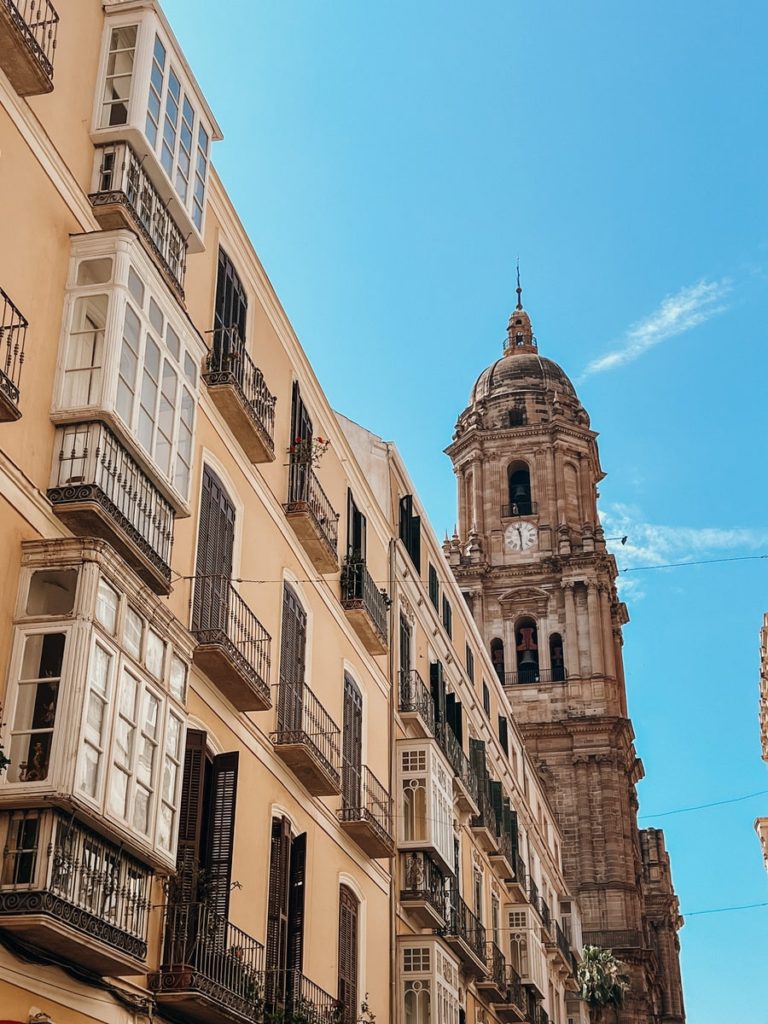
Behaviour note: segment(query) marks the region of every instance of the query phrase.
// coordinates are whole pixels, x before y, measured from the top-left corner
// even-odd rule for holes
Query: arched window
[[[358,1018],[358,935],[359,901],[350,888],[342,884],[340,888],[338,962],[338,999],[341,1006],[341,1021],[345,1024],[353,1024]]]
[[[515,632],[516,652],[516,660],[519,683],[533,683],[539,681],[539,654],[536,622],[531,618],[522,618],[517,623]]]
[[[498,677],[503,686],[505,680],[505,666],[504,643],[500,638],[492,638],[490,647],[491,658]]]
[[[564,662],[564,656],[562,636],[558,633],[554,633],[550,635],[549,644],[551,669],[553,682],[565,681],[566,673]]]
[[[508,487],[509,507],[508,512],[509,516],[526,515],[532,515],[533,508],[529,466],[522,462],[512,462],[508,468]]]

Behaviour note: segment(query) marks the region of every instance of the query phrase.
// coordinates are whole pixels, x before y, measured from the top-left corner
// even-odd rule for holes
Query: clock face
[[[506,528],[505,535],[505,541],[507,549],[514,552],[526,551],[531,549],[537,544],[537,528],[531,523],[524,521],[511,524]]]

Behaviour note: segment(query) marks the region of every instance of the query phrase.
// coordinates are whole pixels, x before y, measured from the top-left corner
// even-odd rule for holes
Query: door
[[[343,763],[343,785],[342,798],[344,808],[357,809],[361,808],[362,732],[362,695],[354,680],[345,672],[344,679],[343,735],[342,745]]]
[[[218,476],[206,465],[203,471],[192,622],[193,631],[215,632],[222,630],[226,632],[228,624],[229,590],[232,572],[234,539],[235,515],[234,507]]]
[[[342,1007],[342,1024],[355,1024],[358,1018],[358,901],[353,892],[343,884],[340,889],[338,968],[338,984],[337,997]]]
[[[305,674],[306,634],[306,614],[293,589],[287,583],[284,588],[281,633],[280,678],[277,713],[277,727],[279,733],[298,733],[302,732],[303,710],[303,693]]]
[[[366,518],[359,510],[353,498],[351,490],[348,490],[347,531],[347,557],[352,562],[365,562],[366,554]]]

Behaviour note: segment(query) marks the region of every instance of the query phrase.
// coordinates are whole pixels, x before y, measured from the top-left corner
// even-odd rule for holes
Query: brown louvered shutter
[[[207,735],[204,731],[187,730],[180,805],[177,856],[177,868],[180,900],[184,902],[195,902],[197,898],[197,877],[200,858],[204,789],[205,759]]]
[[[265,955],[266,969],[272,972],[284,970],[286,966],[288,926],[288,885],[291,843],[290,821],[283,817],[272,819],[268,905],[267,937]],[[283,991],[283,981],[272,976],[270,982],[276,993]]]
[[[291,843],[289,881],[287,950],[287,966],[289,971],[301,974],[303,967],[304,915],[305,907],[306,855],[306,832],[295,837]]]
[[[359,809],[361,805],[362,739],[362,695],[355,681],[345,672],[344,677],[342,753],[343,757],[343,780],[342,799],[343,807]]]
[[[287,583],[284,587],[281,632],[280,679],[277,713],[278,732],[297,732],[301,730],[306,640],[306,615],[293,589]]]
[[[218,477],[208,466],[204,466],[202,481],[195,584],[193,600],[192,630],[217,630],[225,627],[229,597],[229,583],[232,573],[235,517],[234,507]]]
[[[234,839],[236,798],[239,756],[236,751],[214,757],[212,766],[207,831],[206,869],[208,878],[210,905],[214,911],[224,917],[228,916]]]
[[[349,888],[342,885],[340,892],[338,963],[338,999],[342,1006],[342,1019],[345,1024],[353,1024],[357,1020],[358,992],[358,900]]]

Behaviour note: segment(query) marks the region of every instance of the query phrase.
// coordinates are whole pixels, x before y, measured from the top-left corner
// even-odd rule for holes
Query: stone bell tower
[[[684,1021],[677,930],[682,925],[661,833],[638,830],[636,784],[644,776],[628,714],[622,655],[622,627],[629,618],[616,590],[617,565],[607,548],[597,512],[597,484],[603,478],[595,432],[570,380],[558,365],[539,354],[529,315],[523,310],[518,279],[518,303],[509,320],[503,356],[480,374],[448,449],[458,481],[458,530],[445,546],[446,555],[489,646],[494,664],[559,818],[564,837],[563,862],[569,885],[580,901],[585,942],[610,948],[631,967],[631,990],[620,1016],[621,1024]]]

